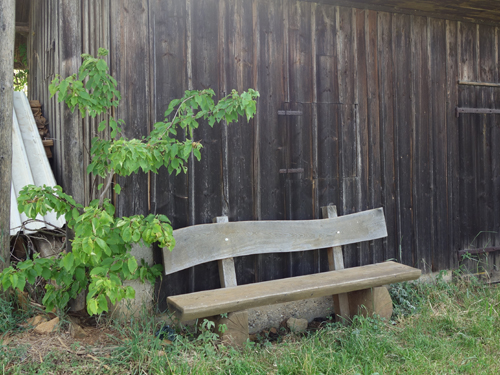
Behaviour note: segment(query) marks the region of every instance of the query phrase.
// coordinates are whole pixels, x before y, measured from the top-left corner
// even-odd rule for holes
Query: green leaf
[[[46,280],[50,280],[52,274],[50,269],[48,268],[43,268],[43,270],[41,274],[42,277]]]
[[[80,214],[77,208],[73,208],[72,212],[72,216],[75,221],[80,215]]]
[[[97,275],[105,275],[107,273],[107,269],[103,267],[95,267],[90,271],[90,275],[92,276]]]
[[[135,258],[136,257],[130,257],[127,263],[128,268],[131,274],[135,273],[136,270],[138,266],[137,262]]]
[[[70,253],[66,254],[66,255],[62,260],[63,266],[69,273],[74,263],[74,255],[71,251]]]
[[[100,58],[96,65],[97,69],[99,69],[99,70],[104,72],[108,69],[106,61]]]
[[[79,267],[75,269],[75,279],[81,282],[85,280],[85,269],[83,267]]]
[[[121,187],[120,185],[116,183],[114,186],[114,190],[117,195],[119,195],[121,192]]]
[[[102,131],[105,130],[107,122],[105,121],[107,120],[104,120],[100,122],[98,127],[98,131]]]
[[[90,315],[94,315],[98,313],[98,304],[96,299],[88,299],[87,302],[87,310]]]

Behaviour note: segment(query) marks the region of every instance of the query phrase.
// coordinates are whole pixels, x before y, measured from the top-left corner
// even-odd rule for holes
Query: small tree
[[[125,298],[135,298],[134,288],[123,286],[123,280],[139,279],[153,283],[156,277],[161,275],[162,265],[149,266],[143,262],[139,265],[134,257],[130,254],[131,244],[142,242],[149,244],[158,243],[160,247],[174,248],[175,244],[169,219],[163,215],[139,215],[118,218],[114,217],[115,207],[105,196],[112,183],[114,175],[126,176],[139,171],[157,173],[160,167],[165,166],[169,174],[187,172],[187,160],[192,153],[200,161],[202,144],[193,140],[193,132],[198,126],[198,120],[207,120],[210,126],[225,120],[228,124],[245,115],[248,121],[255,113],[257,92],[251,89],[239,95],[235,90],[215,104],[213,89],[186,91],[184,97],[170,102],[163,121],[155,124],[152,133],[141,139],[127,139],[121,133],[124,122],[112,116],[111,108],[117,107],[121,98],[116,81],[109,75],[107,63],[102,57],[107,56],[108,50],[100,49],[97,58],[84,54],[79,73],[64,79],[56,77],[49,88],[52,95],[58,94],[58,100],[66,103],[72,111],[77,107],[82,116],[107,114],[107,120],[103,120],[98,127],[99,135],[109,127],[112,140],[97,136],[92,140],[91,159],[87,172],[104,178],[104,183],[99,185],[100,197],[84,207],[62,191],[61,187],[46,187],[26,186],[21,191],[18,198],[19,210],[32,219],[53,209],[59,216],[64,215],[68,226],[74,230],[75,236],[72,242],[72,252],[51,258],[41,258],[37,256],[5,269],[0,275],[1,286],[5,289],[11,287],[23,290],[27,282],[33,284],[38,276],[48,281],[43,303],[49,311],[55,306],[63,310],[70,300],[83,290],[88,289],[86,302],[89,315],[98,314],[108,310],[107,297],[114,304]],[[120,194],[121,188],[117,183],[113,187],[116,194]],[[177,137],[181,132],[185,137]]]

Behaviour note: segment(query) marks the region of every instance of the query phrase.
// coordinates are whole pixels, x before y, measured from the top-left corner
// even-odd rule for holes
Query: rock
[[[47,321],[46,317],[41,315],[38,315],[27,320],[25,324],[22,324],[23,327],[27,327],[30,326],[35,327],[39,325],[39,324]]]
[[[39,324],[35,327],[34,331],[39,334],[47,334],[52,332],[58,324],[59,322],[59,318],[57,317],[49,321]]]
[[[75,322],[74,321],[70,319],[70,322],[69,331],[72,338],[79,339],[83,338],[87,336],[83,328]]]
[[[309,322],[305,319],[301,319],[293,318],[294,317],[287,319],[287,325],[290,330],[295,333],[303,332],[307,329],[308,323]]]

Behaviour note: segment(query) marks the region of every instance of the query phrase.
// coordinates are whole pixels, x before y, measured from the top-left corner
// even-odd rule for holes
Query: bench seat
[[[184,321],[253,308],[266,305],[289,302],[305,299],[341,294],[363,289],[367,289],[388,284],[417,279],[422,274],[420,270],[394,262],[389,261],[381,263],[302,276],[301,276],[218,289],[198,292],[168,297],[167,301],[170,311],[174,311],[180,321]]]

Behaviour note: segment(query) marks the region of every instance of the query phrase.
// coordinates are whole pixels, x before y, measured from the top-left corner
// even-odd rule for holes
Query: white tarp
[[[20,225],[26,221],[28,217],[18,212],[16,199],[20,191],[25,185],[32,184],[39,186],[55,186],[56,182],[48,161],[27,97],[23,92],[14,92],[14,99],[13,127],[12,138],[12,145],[13,149],[12,160],[12,174],[10,236],[15,235],[22,229]],[[29,233],[34,230],[44,228],[53,229],[53,226],[60,228],[66,223],[63,217],[57,219],[54,212],[50,212],[44,217],[38,217],[39,221],[31,222],[25,228],[24,233]],[[42,221],[49,223],[47,227]]]

